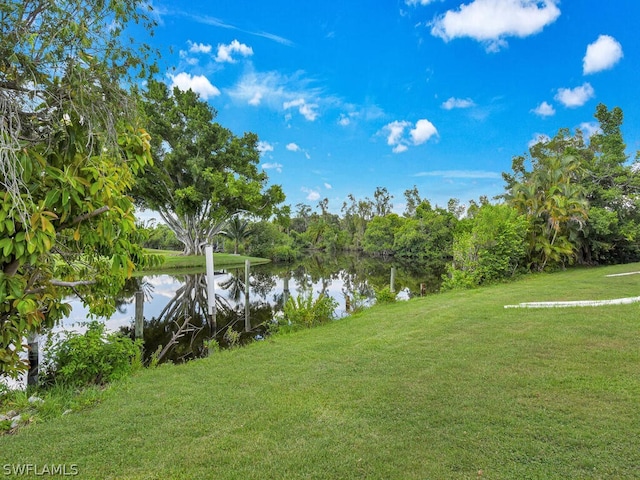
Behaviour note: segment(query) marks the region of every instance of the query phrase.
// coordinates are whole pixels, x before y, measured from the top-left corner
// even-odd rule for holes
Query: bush
[[[376,291],[376,303],[381,304],[388,303],[392,303],[396,301],[397,294],[391,291],[388,286]]]
[[[87,331],[83,334],[73,332],[67,333],[65,338],[53,345],[48,345],[47,350],[49,364],[46,368],[46,378],[60,385],[79,387],[91,385],[102,385],[117,380],[125,378],[141,367],[141,351],[142,343],[131,339],[119,333],[105,333],[105,327],[103,323],[95,321],[89,323]]]
[[[332,321],[335,317],[335,310],[338,305],[336,300],[329,296],[322,294],[314,300],[311,292],[299,295],[295,298],[291,296],[284,307],[283,314],[283,320],[284,326],[294,330],[300,328],[308,328]]]
[[[468,288],[494,282],[500,281],[514,276],[526,258],[526,246],[524,240],[528,226],[526,217],[520,214],[513,208],[506,205],[494,205],[486,204],[481,207],[473,218],[464,221],[465,228],[461,228],[455,233],[453,252],[453,262],[447,268],[447,275],[442,286],[442,290],[457,288]]]
[[[284,263],[288,262],[292,262],[297,259],[299,255],[298,251],[291,246],[287,245],[280,245],[276,246],[271,250],[270,257],[274,262],[282,262]]]

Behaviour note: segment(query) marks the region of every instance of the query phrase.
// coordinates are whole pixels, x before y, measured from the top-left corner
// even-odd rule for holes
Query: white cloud
[[[545,143],[551,140],[551,139],[548,135],[540,133],[535,133],[533,137],[528,143],[528,147],[531,148],[537,144],[540,143]]]
[[[419,145],[425,142],[438,133],[434,125],[429,121],[425,119],[421,119],[416,123],[415,127],[410,131],[410,135],[413,141],[413,145]]]
[[[472,99],[468,98],[464,99],[454,98],[456,97],[452,97],[442,103],[442,108],[447,110],[451,110],[455,108],[461,108],[459,109],[469,108],[475,106],[475,104]]]
[[[622,45],[612,37],[607,35],[600,35],[596,41],[588,45],[585,56],[583,59],[583,74],[589,74],[612,68],[623,56]]]
[[[261,104],[263,100],[275,107],[276,99],[281,99],[285,94],[283,85],[283,80],[277,72],[271,72],[263,74],[258,74],[254,72],[249,72],[243,76],[241,80],[229,91],[229,95],[237,100],[244,101],[253,106],[257,106]]]
[[[187,64],[191,66],[196,66],[199,62],[198,58],[195,57],[191,57],[188,52],[184,50],[180,50],[179,53],[180,58]]]
[[[392,150],[393,153],[401,153],[407,151],[408,149],[407,145],[403,144],[397,144]]]
[[[385,126],[385,128],[388,132],[387,140],[387,144],[391,146],[395,145],[402,141],[402,138],[405,128],[411,125],[411,123],[407,121],[395,121]]]
[[[514,36],[522,38],[538,33],[546,26],[554,22],[561,13],[556,4],[558,0],[475,0],[468,4],[460,6],[458,10],[450,10],[433,20],[431,34],[447,41],[462,37],[468,37],[486,44],[487,51],[496,52],[507,45],[505,38]]]
[[[222,63],[223,62],[234,63],[237,61],[231,56],[235,53],[245,57],[253,55],[253,51],[252,48],[244,44],[242,44],[237,40],[233,40],[229,45],[222,44],[218,44],[217,50],[217,54],[214,61]]]
[[[594,97],[595,92],[592,86],[588,83],[584,83],[583,85],[572,89],[562,88],[558,89],[558,92],[555,98],[566,107],[570,108],[574,108],[582,106],[590,99]]]
[[[325,189],[329,189],[328,190],[332,189],[332,185],[328,183],[325,182],[324,185]]]
[[[599,124],[595,122],[584,122],[580,124],[578,128],[582,131],[585,136],[589,138],[595,134],[603,133],[602,132]]]
[[[344,114],[341,114],[338,120],[338,124],[342,126],[348,126],[351,122],[350,117]]]
[[[293,143],[290,143],[286,145],[286,149],[290,151],[296,152],[300,150],[300,148],[297,144]]]
[[[544,117],[551,116],[555,115],[556,111],[555,111],[554,107],[545,101],[542,102],[542,103],[538,105],[535,109],[531,110],[534,113],[539,116]]]
[[[314,201],[319,200],[321,196],[319,192],[302,186],[301,191],[308,194],[307,195],[306,199],[310,201]]]
[[[206,77],[202,75],[196,75],[192,76],[184,71],[176,75],[169,75],[172,81],[171,88],[176,87],[183,91],[186,91],[190,89],[199,94],[202,99],[207,100],[208,98],[217,96],[221,93],[219,89],[212,85]]]
[[[274,169],[281,174],[283,165],[279,163],[265,163],[261,165],[264,170]]]
[[[265,141],[259,141],[257,145],[257,149],[260,153],[260,154],[264,155],[265,153],[274,151],[274,146],[271,144]]]
[[[287,110],[291,108],[297,108],[300,114],[304,116],[308,121],[313,121],[319,116],[315,109],[319,108],[317,104],[308,104],[303,98],[299,98],[294,100],[284,102],[283,105],[284,110]]]
[[[212,46],[208,44],[199,43],[195,43],[189,40],[186,42],[190,45],[189,52],[194,53],[210,53],[212,49]]]
[[[405,4],[406,4],[410,6],[420,5],[424,6],[429,4],[433,2],[435,0],[405,0]]]
[[[291,77],[286,77],[277,72],[258,73],[250,70],[240,80],[228,93],[233,98],[241,101],[245,101],[252,106],[265,105],[275,110],[285,110],[295,109],[309,121],[315,121],[318,117],[319,102],[329,103],[333,100],[320,98],[320,89],[309,88],[309,81],[300,78],[300,72]]]
[[[437,130],[431,122],[425,119],[418,120],[413,128],[409,130],[409,136],[411,140],[405,135],[405,131],[413,124],[407,121],[395,121],[388,124],[381,130],[387,135],[387,144],[393,147],[392,151],[395,153],[401,153],[408,150],[409,144],[419,145],[427,141],[428,139],[437,134]]]
[[[277,71],[263,72],[255,72],[249,64],[247,69],[233,87],[224,90],[235,102],[264,107],[282,113],[288,122],[298,113],[305,119],[312,122],[317,120],[321,115],[323,111],[341,111],[345,112],[337,121],[343,125],[357,117],[368,120],[374,117],[378,118],[383,112],[378,109],[357,106],[346,103],[339,97],[326,93],[325,89],[317,85],[315,81],[305,77],[304,71],[298,71],[291,75],[284,75]]]

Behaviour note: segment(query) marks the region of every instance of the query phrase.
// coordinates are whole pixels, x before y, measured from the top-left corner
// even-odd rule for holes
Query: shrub
[[[292,262],[297,259],[299,255],[297,250],[295,250],[292,246],[286,245],[280,245],[274,247],[271,251],[269,257],[275,262],[281,262],[285,263],[288,262]]]
[[[337,301],[331,297],[321,294],[314,300],[311,292],[307,292],[296,297],[290,297],[284,307],[283,314],[283,323],[292,329],[303,328],[308,328],[332,321],[335,317],[335,310],[337,307]]]
[[[131,339],[119,333],[105,333],[105,327],[103,323],[93,321],[88,324],[87,330],[83,335],[75,332],[66,333],[65,338],[55,344],[47,346],[47,352],[49,359],[46,376],[57,384],[76,387],[81,387],[89,385],[101,385],[124,378],[132,374],[136,369],[141,367],[141,351],[142,343]]]
[[[376,303],[381,304],[388,303],[392,303],[396,301],[396,293],[392,292],[388,286],[376,291]]]
[[[472,218],[464,221],[465,228],[459,229],[455,235],[453,251],[453,262],[447,268],[447,275],[442,286],[442,290],[457,288],[468,288],[498,281],[514,276],[524,261],[526,254],[526,246],[524,240],[528,226],[526,217],[520,214],[513,208],[506,205],[496,205],[484,204]]]

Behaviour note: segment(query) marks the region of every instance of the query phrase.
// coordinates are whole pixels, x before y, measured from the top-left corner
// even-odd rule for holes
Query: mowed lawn
[[[270,339],[182,366],[165,366],[141,372],[125,384],[115,386],[100,405],[24,428],[15,435],[0,437],[0,468],[7,465],[75,465],[82,479],[607,479],[640,478],[640,304],[560,309],[504,309],[504,305],[533,301],[605,299],[640,296],[640,275],[609,277],[605,274],[640,270],[637,264],[530,276],[516,282],[468,291],[456,291],[375,307],[326,326]]]
[[[161,265],[136,272],[139,276],[151,273],[164,273],[168,272],[175,273],[179,271],[187,273],[191,270],[200,272],[205,270],[206,264],[206,259],[205,255],[184,255],[179,251],[147,249],[148,253],[159,255],[165,259]],[[243,267],[246,259],[253,265],[269,263],[269,260],[264,258],[243,256],[225,253],[214,253],[214,268],[222,268]]]

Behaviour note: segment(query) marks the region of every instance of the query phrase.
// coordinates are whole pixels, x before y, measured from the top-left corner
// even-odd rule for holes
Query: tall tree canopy
[[[576,157],[567,155],[563,152],[556,153],[553,148],[532,148],[532,171],[525,171],[523,157],[516,158],[513,163],[517,181],[511,186],[507,196],[508,202],[529,219],[530,225],[527,238],[529,263],[533,269],[542,270],[548,266],[555,266],[570,263],[576,258],[578,231],[584,227],[587,217],[587,204],[582,186],[579,182],[580,174],[580,162]]]
[[[530,265],[537,269],[564,264],[576,260],[582,263],[623,263],[640,259],[640,171],[638,163],[629,163],[621,131],[623,117],[622,110],[617,107],[610,110],[603,104],[598,104],[595,115],[599,123],[599,129],[586,145],[581,130],[571,135],[568,129],[561,129],[554,138],[538,143],[531,148],[528,157],[515,157],[513,163],[513,174],[503,174],[507,183],[505,199],[530,219],[528,247]],[[527,160],[531,165],[531,170],[526,169]]]
[[[284,195],[280,186],[274,185],[266,189],[267,177],[266,172],[258,170],[259,154],[257,147],[257,136],[251,132],[238,137],[214,121],[217,112],[192,91],[170,90],[165,84],[151,80],[144,95],[144,110],[148,120],[148,129],[152,136],[152,145],[154,164],[139,181],[136,188],[136,198],[141,206],[157,211],[183,244],[187,254],[202,253],[204,247],[223,226],[225,221],[235,214],[242,211],[266,217],[272,214],[275,206],[284,201]]]
[[[604,104],[599,104],[596,109],[595,116],[599,123],[599,131],[591,137],[589,146],[584,155],[585,171],[583,183],[589,204],[589,220],[582,239],[581,252],[582,258],[585,262],[614,263],[637,261],[640,257],[640,165],[636,156],[636,163],[629,163],[621,130],[623,119],[623,112],[618,106],[609,110]]]
[[[146,76],[146,48],[123,37],[126,26],[136,21],[152,28],[142,0],[115,1],[81,0],[58,2],[51,0],[4,0],[0,5],[0,373],[14,375],[26,367],[19,357],[25,336],[52,325],[70,310],[64,299],[73,289],[95,314],[108,314],[114,310],[114,296],[143,255],[137,244],[132,200],[125,194],[133,184],[135,174],[151,161],[149,137],[136,123],[136,109],[123,89],[133,70]]]

